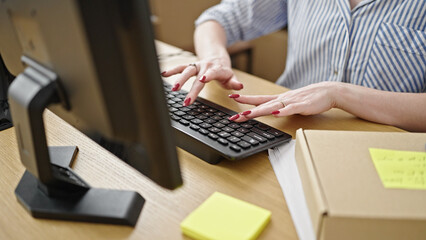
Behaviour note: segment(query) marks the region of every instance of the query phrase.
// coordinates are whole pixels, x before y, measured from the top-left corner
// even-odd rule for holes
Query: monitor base
[[[57,196],[53,197],[49,196],[41,189],[39,180],[30,173],[26,170],[15,191],[16,197],[26,210],[35,218],[40,218],[87,222],[114,224],[135,226],[145,201],[139,193],[132,191],[117,190],[93,188],[88,187],[88,190],[83,193]],[[72,172],[72,170],[68,167],[72,162],[78,148],[74,147],[54,147],[49,150],[52,164],[56,163],[59,167],[63,167]]]

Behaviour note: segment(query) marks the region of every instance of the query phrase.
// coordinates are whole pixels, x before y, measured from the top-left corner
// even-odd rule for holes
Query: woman
[[[200,61],[194,64],[177,67],[161,73],[166,77],[180,73],[175,83],[174,90],[179,90],[192,75],[197,77],[183,104],[188,105],[193,102],[205,84],[213,80],[220,82],[224,88],[238,90],[242,89],[243,85],[232,72],[230,58],[225,47],[239,40],[250,40],[288,26],[289,35],[287,65],[283,74],[276,83],[294,90],[277,95],[261,96],[248,96],[233,94],[229,96],[239,103],[255,105],[253,109],[234,115],[229,119],[239,122],[269,114],[279,117],[295,114],[311,115],[320,113],[336,107],[342,109],[366,120],[393,125],[412,131],[426,131],[426,2],[422,0],[384,0],[380,1],[368,0],[320,0],[316,1],[302,0],[224,0],[220,4],[205,11],[196,22],[197,27],[194,34],[195,49]]]

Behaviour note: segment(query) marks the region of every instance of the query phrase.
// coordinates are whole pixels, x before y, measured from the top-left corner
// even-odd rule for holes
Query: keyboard
[[[200,97],[191,105],[184,107],[182,103],[188,93],[184,90],[176,91],[171,91],[172,86],[168,83],[164,83],[165,92],[171,120],[171,124],[175,131],[176,142],[179,147],[207,162],[215,165],[223,159],[234,160],[238,160],[292,140],[290,135],[258,121],[254,120],[238,123],[228,120],[228,118],[237,113],[231,110]]]

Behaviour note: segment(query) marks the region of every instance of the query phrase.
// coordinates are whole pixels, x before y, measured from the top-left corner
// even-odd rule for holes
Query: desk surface
[[[90,184],[95,187],[136,190],[147,200],[135,228],[121,226],[34,219],[16,201],[14,190],[24,171],[18,156],[15,133],[13,128],[0,132],[0,239],[106,239],[120,239],[124,238],[139,239],[185,239],[180,230],[179,223],[214,192],[218,191],[252,203],[272,211],[271,221],[258,239],[298,239],[283,195],[270,163],[266,151],[237,162],[223,161],[217,165],[211,165],[180,149],[178,151],[184,182],[183,187],[173,191],[163,189],[129,166],[124,163],[50,112],[46,111],[45,116],[48,141],[49,145],[77,145],[80,150],[73,167],[77,173]],[[393,127],[367,122],[336,108],[325,113],[314,116],[293,116],[284,118],[264,117],[258,119],[294,136],[297,128],[314,129],[325,129],[371,131],[403,131]],[[236,70],[237,77],[244,83],[245,88],[240,92],[246,94],[270,94],[279,93],[287,89]],[[166,69],[174,65],[191,63],[196,60],[193,56],[169,45],[158,43],[158,47],[162,68]],[[239,104],[226,97],[232,91],[221,89],[217,84],[211,83],[203,90],[201,96],[239,112],[250,108]],[[171,77],[168,81],[174,81]]]

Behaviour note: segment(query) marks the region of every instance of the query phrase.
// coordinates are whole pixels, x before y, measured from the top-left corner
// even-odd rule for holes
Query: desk
[[[178,151],[184,182],[182,187],[174,191],[165,190],[105,150],[47,110],[45,116],[47,135],[49,145],[77,145],[80,150],[73,167],[77,173],[93,187],[136,190],[147,200],[135,228],[101,224],[79,223],[38,219],[32,218],[16,200],[14,190],[24,171],[19,159],[14,128],[0,132],[0,239],[125,239],[187,239],[181,233],[179,225],[182,220],[214,192],[218,191],[265,208],[272,212],[271,221],[259,239],[298,239],[279,184],[275,176],[266,151],[238,162],[223,161],[217,165],[211,165],[180,149]],[[284,118],[266,117],[258,119],[294,136],[297,128],[373,131],[403,131],[393,127],[368,122],[336,109],[314,116],[293,116]],[[236,70],[237,76],[244,84],[243,94],[270,94],[279,93],[288,89]],[[221,89],[217,83],[210,83],[202,91],[201,96],[239,112],[246,110],[250,106],[243,106],[226,97],[233,91]],[[177,64],[186,64],[195,61],[195,57],[169,45],[157,43],[158,53],[163,56],[160,65],[165,69]],[[172,82],[174,78],[166,79]],[[186,89],[191,86],[187,83]]]

